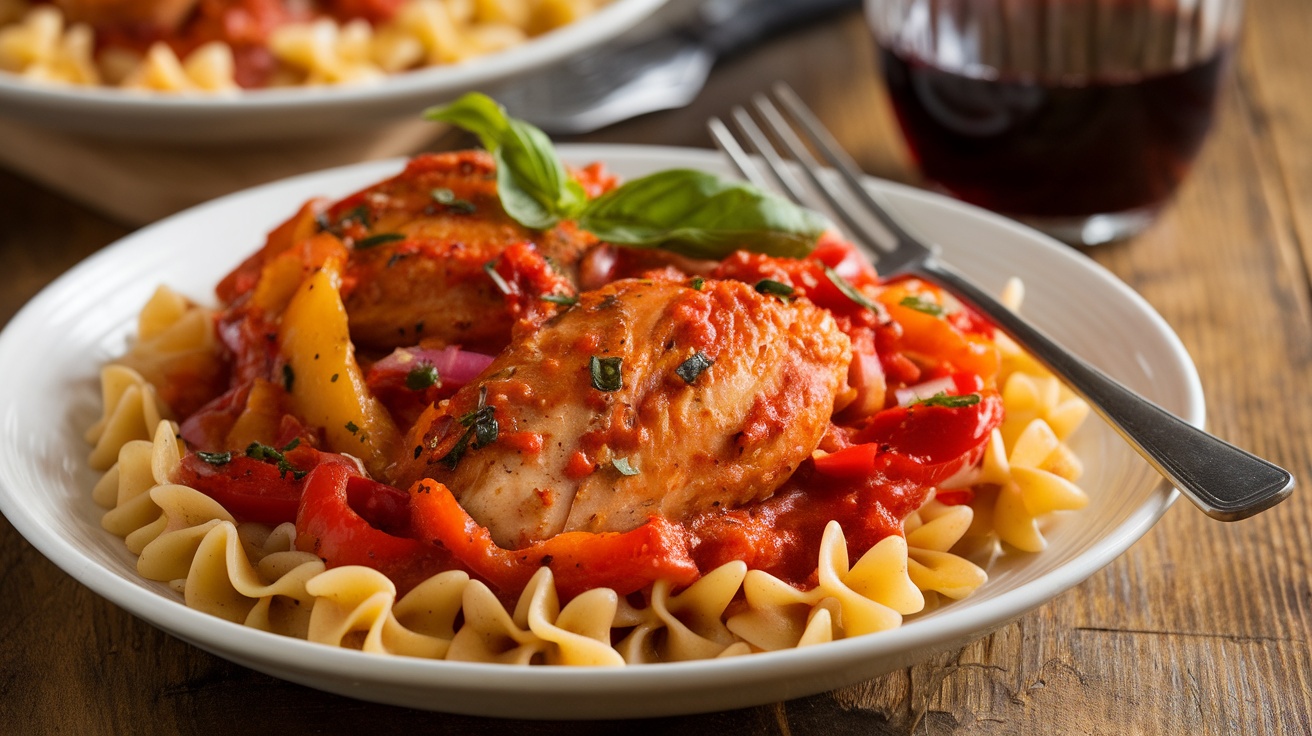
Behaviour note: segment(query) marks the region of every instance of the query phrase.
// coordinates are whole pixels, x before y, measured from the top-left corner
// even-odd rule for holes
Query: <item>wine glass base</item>
[[[1010,215],[1015,219],[1068,244],[1079,246],[1092,246],[1126,239],[1143,231],[1154,221],[1160,210],[1155,206],[1115,213],[1065,217],[1038,217],[1019,215]]]

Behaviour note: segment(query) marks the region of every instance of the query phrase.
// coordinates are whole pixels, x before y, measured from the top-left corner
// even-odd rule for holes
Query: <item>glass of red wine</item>
[[[912,154],[926,179],[961,199],[1019,219],[1070,244],[1090,245],[1127,238],[1148,227],[1182,181],[1212,125],[1219,83],[1228,67],[1239,29],[1243,0],[865,0],[889,96]]]

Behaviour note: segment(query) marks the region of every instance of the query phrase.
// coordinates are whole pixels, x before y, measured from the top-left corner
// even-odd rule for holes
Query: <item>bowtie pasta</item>
[[[57,0],[31,3],[26,0],[0,0],[0,70],[40,83],[110,86],[155,92],[225,94],[248,88],[367,83],[410,70],[453,63],[500,51],[592,14],[609,0],[322,0],[308,4],[281,0],[140,0],[124,3],[105,3],[92,0]]]
[[[533,232],[511,223],[497,204],[495,166],[484,153],[419,156],[399,175],[337,202],[312,202],[271,234],[264,248],[219,282],[217,308],[196,304],[163,287],[143,308],[132,348],[102,372],[104,415],[88,432],[92,465],[106,472],[93,492],[107,530],[125,539],[143,577],[171,584],[188,606],[261,630],[380,654],[513,664],[615,665],[726,657],[812,645],[897,628],[907,617],[967,596],[984,583],[994,557],[1042,551],[1047,520],[1089,502],[1076,482],[1082,466],[1066,442],[1089,410],[1042,367],[952,297],[917,279],[880,280],[847,243],[829,234],[803,259],[738,251],[718,262],[615,247],[565,222]],[[593,198],[616,185],[596,166],[571,172]],[[1021,287],[1013,283],[1003,297],[1018,309]]]

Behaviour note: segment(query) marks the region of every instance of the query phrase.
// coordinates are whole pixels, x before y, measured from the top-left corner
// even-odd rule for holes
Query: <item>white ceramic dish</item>
[[[137,312],[158,284],[165,283],[207,302],[216,279],[263,242],[264,234],[312,195],[342,195],[399,170],[400,161],[360,165],[308,175],[232,195],[174,216],[112,245],[65,274],[28,304],[0,335],[0,510],[33,545],[68,573],[104,597],[168,632],[227,659],[288,680],[362,699],[458,713],[545,718],[602,718],[666,715],[736,708],[802,696],[866,680],[983,636],[1083,580],[1116,558],[1147,531],[1177,495],[1105,426],[1093,419],[1073,440],[1088,469],[1082,483],[1093,499],[1088,508],[1048,528],[1050,548],[1041,554],[1012,556],[991,570],[991,579],[974,596],[912,620],[900,629],[803,649],[720,660],[599,670],[469,664],[367,655],[250,630],[187,608],[168,587],[140,579],[123,541],[99,528],[100,509],[89,498],[96,475],[87,466],[83,431],[99,414],[98,367],[123,351]],[[1013,222],[935,195],[872,180],[910,224],[943,244],[948,261],[997,291],[1012,274],[1025,279],[1028,293],[1024,310],[1036,324],[1119,379],[1197,425],[1203,423],[1203,400],[1195,369],[1177,337],[1147,303],[1114,277],[1076,252]],[[711,152],[647,147],[564,146],[561,154],[571,162],[604,161],[622,176],[681,166],[724,170],[721,160]]]
[[[378,84],[288,88],[247,91],[234,96],[170,96],[113,89],[34,84],[0,73],[0,115],[46,128],[100,137],[146,140],[156,143],[221,143],[279,138],[301,138],[367,128],[417,118],[426,107],[444,102],[461,93],[513,79],[516,75],[539,69],[589,47],[614,38],[647,18],[668,0],[613,0],[609,5],[590,16],[505,51],[459,63],[392,76]]]

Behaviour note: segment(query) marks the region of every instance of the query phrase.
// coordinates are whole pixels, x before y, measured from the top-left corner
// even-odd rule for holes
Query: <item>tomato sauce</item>
[[[601,259],[593,278],[612,278],[637,265],[662,278],[774,281],[829,311],[850,340],[867,401],[851,400],[858,409],[836,413],[819,449],[771,497],[739,508],[714,508],[683,519],[652,518],[629,532],[568,532],[518,549],[500,549],[443,485],[427,479],[403,490],[369,479],[350,457],[325,451],[322,429],[302,426],[286,400],[292,377],[279,371],[277,311],[289,290],[268,285],[278,278],[291,285],[330,259],[348,257],[345,291],[376,277],[377,263],[357,248],[390,213],[422,211],[431,205],[431,185],[450,171],[483,171],[487,156],[419,157],[382,192],[375,187],[332,204],[312,203],[270,236],[267,246],[222,281],[219,291],[227,306],[217,319],[231,385],[183,420],[182,435],[203,453],[188,454],[174,478],[213,497],[241,521],[297,524],[299,548],[319,554],[329,565],[364,564],[385,572],[402,592],[442,570],[465,570],[511,601],[539,567],[551,567],[563,600],[594,587],[610,587],[624,596],[662,579],[684,586],[728,561],[739,560],[801,588],[815,585],[820,542],[828,522],[840,522],[853,560],[888,536],[902,534],[902,519],[920,507],[936,485],[979,460],[990,433],[1002,420],[1001,399],[993,384],[1000,362],[990,326],[967,308],[935,315],[944,300],[935,287],[912,279],[883,284],[849,244],[827,237],[807,259],[784,259],[741,251],[716,264],[648,254]],[[399,454],[448,453],[476,430],[479,413],[534,400],[533,391],[510,372],[482,378],[478,405],[455,407],[438,379],[413,389],[406,385],[408,367],[374,371],[367,384],[392,414],[402,432],[444,406],[441,421],[463,423],[471,432],[448,434],[443,447],[430,447],[410,436]],[[567,307],[578,290],[571,266],[552,263],[528,240],[508,242],[478,275],[496,281],[517,334],[533,330]],[[717,344],[733,325],[720,323],[710,296],[692,288],[675,303],[682,344],[716,358]],[[576,479],[598,472],[598,459],[647,442],[642,426],[612,420],[606,432],[583,433],[565,473]],[[958,402],[897,405],[896,391],[929,377],[944,377]],[[739,442],[747,446],[779,430],[779,407],[760,401],[751,407]],[[543,451],[544,436],[508,421],[494,428],[495,440],[529,458]],[[461,197],[495,197],[495,180],[465,179]],[[571,346],[582,354],[604,353],[609,335],[587,334]],[[593,194],[615,186],[601,168],[588,168],[583,185]],[[943,495],[948,503],[969,502],[968,490]],[[249,448],[224,448],[247,435],[255,439]],[[364,365],[385,365],[382,355],[363,354]],[[599,401],[594,410],[622,412],[627,408]],[[555,501],[549,488],[536,489],[545,506]],[[360,1],[382,13],[386,0]]]

